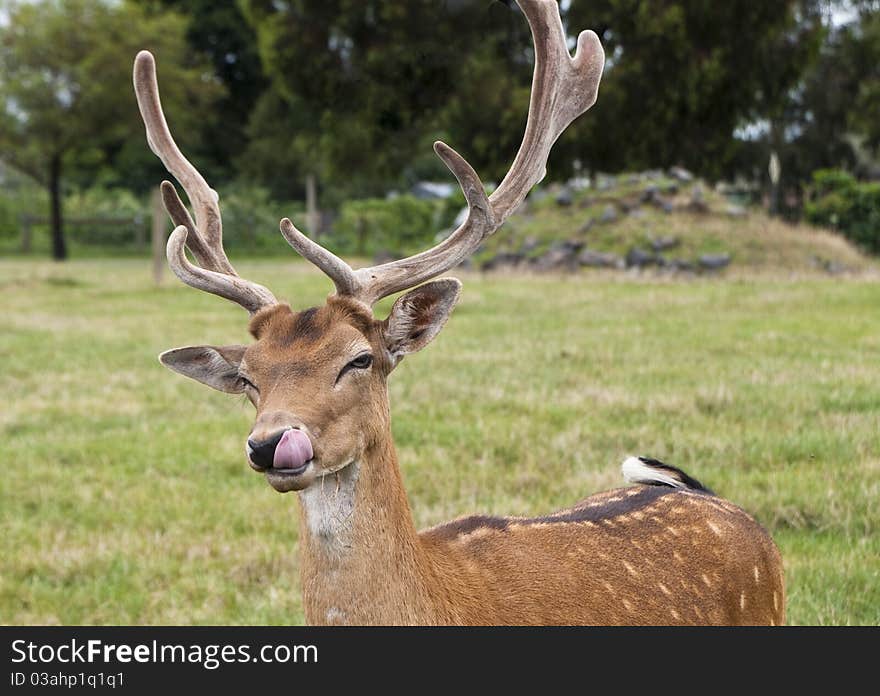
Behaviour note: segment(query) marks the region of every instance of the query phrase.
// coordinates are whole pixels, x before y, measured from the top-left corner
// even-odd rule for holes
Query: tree
[[[211,182],[221,181],[233,171],[238,171],[232,165],[248,145],[247,125],[255,105],[268,85],[268,81],[263,72],[258,51],[256,35],[253,29],[245,20],[238,3],[212,0],[161,0],[161,5],[187,16],[186,38],[191,49],[209,60],[217,77],[226,92],[214,105],[216,113],[222,114],[222,118],[207,121],[202,128],[202,152],[209,161],[199,166]],[[140,5],[153,6],[155,0],[138,0]],[[268,176],[265,181],[271,182],[274,177]]]
[[[42,2],[7,2],[3,7],[8,20],[0,29],[0,156],[41,183],[49,192],[53,258],[63,260],[67,255],[62,209],[62,181],[66,170],[104,159],[137,136],[146,152],[144,137],[131,85],[131,65],[136,52],[143,48],[151,49],[157,57],[163,88],[162,98],[168,112],[174,112],[179,140],[186,144],[194,129],[186,127],[209,110],[205,108],[219,91],[208,70],[190,60],[184,39],[185,21],[173,13],[149,14],[135,6],[100,0],[46,0]]]
[[[643,168],[681,164],[710,177],[724,174],[736,157],[737,144],[733,136],[736,128],[754,117],[756,110],[771,111],[809,66],[803,62],[802,41],[791,42],[792,33],[798,31],[800,1],[756,2],[741,0],[717,3],[700,0],[598,0],[572,3],[567,20],[570,27],[591,27],[599,33],[609,59],[598,100],[589,117],[576,124],[579,155],[592,165],[610,169]],[[773,88],[765,91],[768,73],[772,73]]]
[[[367,0],[303,0],[281,3],[270,0],[245,0],[242,5],[257,34],[261,59],[272,84],[251,120],[251,145],[245,156],[246,167],[266,173],[277,160],[299,164],[286,183],[296,187],[309,173],[334,184],[337,195],[374,195],[427,172],[442,173],[442,165],[433,164],[430,141],[454,131],[467,135],[471,142],[453,141],[477,168],[496,155],[491,146],[476,146],[479,156],[471,158],[476,130],[464,126],[463,114],[480,113],[484,140],[498,140],[498,123],[504,124],[500,138],[509,140],[510,110],[516,104],[515,137],[520,137],[525,117],[518,93],[509,98],[496,92],[520,84],[527,92],[530,74],[528,29],[523,18],[500,3],[483,0]],[[514,44],[503,44],[513,23],[521,39],[514,48],[519,65],[498,58],[494,52]],[[479,68],[480,74],[494,78],[482,87],[469,71],[492,61],[491,69]],[[467,104],[444,111],[453,95],[469,99]],[[511,69],[522,79],[504,78]],[[513,151],[505,158],[508,165]]]

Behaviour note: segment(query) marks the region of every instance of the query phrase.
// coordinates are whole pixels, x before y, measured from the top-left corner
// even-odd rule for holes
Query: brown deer
[[[566,127],[595,102],[605,56],[595,33],[581,32],[572,59],[555,0],[517,0],[531,27],[536,50],[533,88],[524,139],[508,174],[490,197],[469,163],[444,143],[435,143],[435,151],[459,181],[469,207],[468,219],[442,243],[412,257],[357,270],[304,235],[286,218],[280,230],[292,247],[332,279],[336,290],[321,307],[296,312],[263,287],[239,277],[223,250],[218,197],[173,142],[160,105],[153,56],[141,51],[134,64],[134,84],[150,147],[182,185],[196,213],[193,220],[169,181],[162,184],[163,203],[176,226],[166,245],[169,264],[183,283],[236,302],[250,313],[251,346],[189,347],[166,351],[159,358],[168,368],[222,391],[245,394],[256,407],[256,420],[245,445],[249,463],[278,492],[297,491],[300,504],[302,589],[306,620],[320,624],[781,624],[785,618],[781,557],[767,533],[744,511],[717,496],[679,470],[653,460],[628,458],[622,470],[631,487],[596,494],[567,509],[536,518],[469,516],[418,533],[415,529],[392,441],[386,380],[404,356],[424,348],[443,327],[458,299],[462,283],[452,278],[431,280],[464,261],[516,209],[543,175],[551,146]],[[386,320],[375,320],[372,307],[379,299],[410,289],[396,300]],[[187,247],[199,265],[187,259]]]

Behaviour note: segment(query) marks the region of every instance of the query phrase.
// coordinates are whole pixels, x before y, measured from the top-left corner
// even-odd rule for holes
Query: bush
[[[0,241],[6,242],[8,247],[16,246],[20,243],[21,227],[21,220],[24,215],[44,216],[48,210],[48,198],[43,188],[28,178],[0,165]]]
[[[849,239],[872,253],[880,253],[880,183],[860,182],[848,173],[838,170],[821,170],[813,173],[813,183],[808,192],[808,199],[805,206],[806,217],[811,223],[832,227],[840,232]]]
[[[279,230],[280,220],[284,217],[290,218],[298,227],[303,221],[303,204],[299,202],[291,202],[285,203],[272,200],[267,189],[252,185],[238,183],[225,187],[220,192],[220,200],[223,223],[224,246],[228,248],[237,248],[252,251],[274,251],[287,246]]]
[[[388,199],[367,199],[350,201],[343,204],[334,225],[330,242],[339,253],[367,256],[385,252],[402,255],[424,250],[435,243],[438,233],[448,228],[457,211],[447,201],[419,199],[410,195],[403,195]]]
[[[133,193],[124,189],[94,186],[88,189],[76,191],[65,197],[63,204],[63,216],[66,233],[72,242],[87,245],[110,246],[131,246],[138,238],[148,244],[149,232],[149,220],[146,203]],[[103,224],[87,223],[78,223],[77,219],[109,221]]]

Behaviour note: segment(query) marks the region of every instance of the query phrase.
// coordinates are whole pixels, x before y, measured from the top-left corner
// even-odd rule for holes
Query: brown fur
[[[267,435],[292,422],[304,423],[314,435],[316,459],[326,471],[349,459],[357,462],[313,481],[308,491],[301,491],[301,565],[304,608],[309,623],[403,624],[781,624],[784,620],[784,590],[780,555],[769,536],[749,515],[730,503],[707,493],[653,486],[639,486],[596,494],[570,509],[537,518],[468,517],[416,533],[391,438],[386,379],[394,365],[387,352],[386,322],[377,322],[360,302],[332,297],[324,307],[295,314],[285,304],[257,312],[249,327],[258,342],[247,349],[241,367],[260,389],[253,436]],[[357,341],[371,345],[375,360],[372,370],[334,383],[333,377],[351,357],[345,350]],[[315,509],[323,510],[333,526],[332,534],[314,526]],[[341,489],[354,491],[350,506],[338,509]],[[422,327],[427,318],[421,315],[412,325]]]

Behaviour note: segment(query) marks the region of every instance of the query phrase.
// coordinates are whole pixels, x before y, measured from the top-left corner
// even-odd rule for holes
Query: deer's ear
[[[446,278],[427,283],[412,290],[396,300],[389,316],[384,323],[384,333],[385,343],[395,365],[403,356],[422,349],[437,335],[449,317],[460,296],[461,282],[453,278]]]
[[[235,345],[222,347],[202,346],[193,346],[174,349],[163,352],[159,357],[160,362],[171,370],[191,378],[215,389],[230,393],[243,393],[244,385],[239,375],[239,367],[245,351],[245,346]]]

